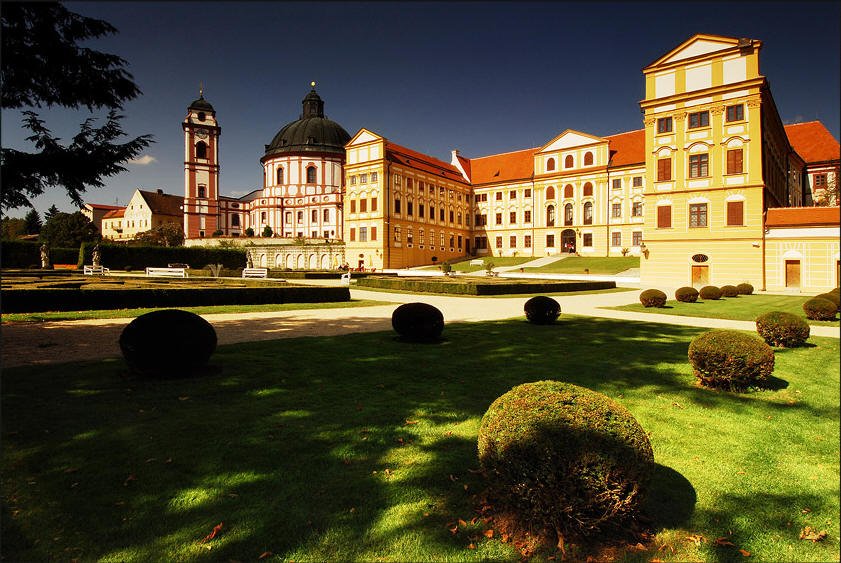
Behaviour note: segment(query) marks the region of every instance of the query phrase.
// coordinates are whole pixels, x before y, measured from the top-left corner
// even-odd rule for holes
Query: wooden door
[[[800,260],[786,260],[785,264],[786,270],[786,287],[796,288],[800,287]]]
[[[702,287],[709,284],[709,266],[698,266],[692,265],[692,287]]]

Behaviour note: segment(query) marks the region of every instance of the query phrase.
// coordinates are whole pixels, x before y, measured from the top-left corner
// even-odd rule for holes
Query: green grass
[[[485,265],[470,265],[471,260],[480,260],[493,263],[494,267],[515,266],[527,262],[535,260],[535,257],[476,257],[469,258],[459,262],[451,263],[453,271],[468,273],[483,271],[485,270]],[[438,264],[433,266],[428,266],[418,269],[427,270],[441,270]]]
[[[129,377],[121,360],[6,369],[3,374],[2,413],[3,552],[7,560],[198,561],[254,560],[269,551],[269,560],[464,561],[521,559],[512,545],[482,537],[483,523],[472,524],[474,496],[483,486],[476,469],[476,439],[481,416],[493,400],[516,384],[552,377],[602,391],[628,408],[650,434],[657,464],[647,509],[658,533],[646,551],[622,556],[632,561],[745,561],[736,548],[747,550],[755,561],[827,561],[839,558],[839,340],[813,337],[810,347],[776,351],[775,389],[736,395],[696,388],[686,357],[689,342],[699,328],[563,316],[557,325],[536,326],[517,320],[448,325],[440,345],[402,344],[390,332],[282,340],[223,346],[212,356],[210,373],[199,379],[146,382]],[[807,525],[829,533],[821,543],[798,540],[798,533]],[[460,518],[469,523],[454,535],[446,528]],[[220,521],[224,524],[217,538],[200,543]],[[715,546],[715,538],[725,538],[735,546]]]
[[[801,317],[811,325],[820,326],[840,326],[837,316],[835,321],[818,321],[806,319],[802,306],[811,296],[766,295],[760,294],[754,294],[716,300],[699,301],[695,303],[684,303],[673,300],[668,300],[665,308],[646,308],[640,303],[606,308],[619,310],[658,314],[695,317],[716,318],[732,320],[755,321],[756,317],[766,312],[773,311],[784,311]]]
[[[353,300],[346,302],[269,304],[251,305],[231,305],[187,307],[178,308],[201,315],[223,313],[242,313],[283,311],[312,309],[364,307],[390,304],[389,302],[369,300]],[[3,322],[34,322],[97,319],[124,318],[132,318],[159,309],[155,308],[133,308],[129,309],[53,312],[4,314],[2,318]]]
[[[631,268],[639,268],[639,257],[585,257],[571,256],[538,268],[526,268],[525,271],[529,273],[560,273],[585,274],[585,269],[589,269],[589,274],[614,275]]]

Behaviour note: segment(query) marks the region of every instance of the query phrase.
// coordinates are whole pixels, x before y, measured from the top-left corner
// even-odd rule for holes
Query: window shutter
[[[658,181],[667,181],[671,180],[671,161],[670,157],[665,159],[658,159]]]
[[[372,241],[377,240],[377,228],[378,227],[374,226],[372,227],[371,228],[371,239]]]
[[[351,228],[350,231],[350,241],[355,241],[355,228]]]
[[[671,206],[658,206],[658,228],[671,228]]]
[[[733,202],[727,202],[727,225],[743,225],[743,202],[739,201]]]

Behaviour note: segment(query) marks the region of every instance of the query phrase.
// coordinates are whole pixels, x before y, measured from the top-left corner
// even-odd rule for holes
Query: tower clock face
[[[208,134],[207,130],[199,128],[198,130],[197,128],[195,133],[198,138],[203,139],[207,138]]]

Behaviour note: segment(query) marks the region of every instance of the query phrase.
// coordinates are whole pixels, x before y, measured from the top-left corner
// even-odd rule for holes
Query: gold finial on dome
[[[199,87],[200,98],[203,98],[203,84],[200,80],[200,89]]]
[[[311,84],[310,84],[313,89],[315,88],[316,84],[316,82],[315,81],[311,81]]]

